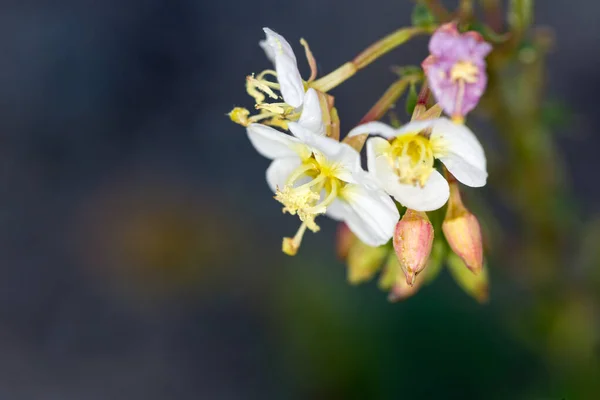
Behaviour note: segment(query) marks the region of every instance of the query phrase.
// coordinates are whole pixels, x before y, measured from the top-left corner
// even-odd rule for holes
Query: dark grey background
[[[275,1],[93,0],[25,1],[2,1],[0,16],[0,399],[105,399],[372,398],[500,398],[538,388],[545,395],[554,395],[541,361],[494,317],[504,303],[494,300],[486,307],[478,306],[457,289],[446,275],[406,304],[389,305],[373,284],[358,288],[346,285],[344,270],[333,254],[333,223],[324,221],[322,233],[306,236],[299,258],[291,259],[279,253],[280,237],[295,232],[296,219],[281,214],[262,177],[268,162],[253,151],[242,128],[229,122],[225,115],[234,105],[252,106],[243,86],[245,75],[270,67],[257,43],[263,36],[261,28],[266,25],[284,35],[295,47],[305,77],[307,70],[298,40],[303,36],[309,43],[323,73],[334,69],[378,38],[410,21],[411,1],[347,1],[335,0]],[[559,138],[573,177],[572,189],[585,214],[597,214],[600,192],[593,174],[599,169],[598,56],[598,2],[582,1],[537,1],[536,22],[554,27],[558,43],[550,59],[549,94],[572,107],[575,127],[563,129]],[[390,54],[334,92],[344,131],[353,126],[393,79],[389,64],[418,64],[426,54],[426,39],[420,39]]]

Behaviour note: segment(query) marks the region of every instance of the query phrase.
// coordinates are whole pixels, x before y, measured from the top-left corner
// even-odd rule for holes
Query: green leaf
[[[413,9],[411,17],[412,25],[416,27],[429,28],[436,24],[436,20],[434,16],[426,5],[421,2],[418,2]]]
[[[418,99],[418,95],[415,84],[411,84],[410,87],[406,102],[406,111],[408,115],[412,115]]]

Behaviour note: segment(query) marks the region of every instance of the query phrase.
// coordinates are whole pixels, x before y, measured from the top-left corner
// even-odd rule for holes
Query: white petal
[[[423,121],[412,121],[404,125],[396,131],[396,136],[401,136],[407,134],[416,134],[425,129],[433,126],[436,120],[425,120]]]
[[[304,157],[309,150],[303,145],[301,141],[291,136],[265,125],[255,123],[248,126],[247,131],[248,136],[252,144],[259,153],[265,157],[271,159],[285,157],[290,157],[299,156]]]
[[[273,49],[269,46],[266,40],[262,40],[259,42],[259,46],[264,50],[265,54],[270,61],[274,63],[275,63],[275,53]]]
[[[376,159],[389,149],[391,145],[388,141],[382,138],[374,137],[369,139],[366,143],[367,165],[369,171],[376,177],[375,173],[376,169]]]
[[[342,197],[337,200],[330,206],[329,215],[336,217],[346,222],[348,226],[359,239],[366,244],[372,246],[379,246],[388,242],[392,236],[399,218],[399,214],[394,202],[387,194],[380,190],[369,189],[362,185],[351,184],[346,186],[343,191]]]
[[[363,134],[367,134],[380,135],[388,139],[397,136],[396,131],[394,128],[382,122],[375,121],[373,122],[369,122],[358,126],[354,128],[349,132],[347,136],[350,137],[359,135]]]
[[[293,134],[312,150],[319,163],[335,164],[339,167],[335,169],[335,176],[340,179],[346,182],[355,182],[352,174],[357,170],[361,170],[360,161],[360,155],[355,149],[348,145],[337,141],[329,137],[317,135],[311,132],[298,123],[293,122],[289,122],[288,127]]]
[[[301,164],[300,158],[296,157],[277,158],[271,163],[266,172],[266,179],[269,186],[274,193],[277,188],[284,188],[286,181],[292,172],[298,168]]]
[[[323,122],[323,117],[320,105],[319,97],[314,89],[311,88],[307,90],[304,96],[302,112],[298,122],[302,126],[312,132],[319,135],[324,135],[325,129]]]
[[[460,124],[456,124],[445,118],[441,118],[436,121],[433,127],[431,138],[431,142],[434,149],[434,156],[442,161],[448,170],[462,183],[468,186],[475,187],[480,187],[486,184],[487,177],[486,160],[484,151],[481,145],[471,130],[464,125]]]
[[[294,107],[298,107],[302,105],[304,94],[304,85],[297,66],[296,58],[292,49],[288,42],[280,35],[268,28],[263,28],[266,35],[266,43],[271,48],[275,61],[275,69],[277,73],[277,78],[280,85],[280,90],[284,100],[288,104]],[[267,51],[268,55],[272,53]]]
[[[419,211],[432,211],[440,208],[447,202],[449,195],[449,187],[447,182],[437,170],[433,171],[424,187],[400,183],[398,177],[393,170],[386,156],[380,156],[375,158],[374,163],[374,173],[386,192],[393,196],[397,201],[406,207]]]

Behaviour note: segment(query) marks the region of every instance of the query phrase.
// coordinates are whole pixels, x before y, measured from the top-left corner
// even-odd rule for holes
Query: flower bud
[[[388,295],[388,300],[391,302],[395,302],[399,301],[404,300],[416,294],[422,285],[423,278],[416,279],[413,285],[409,285],[406,280],[407,279],[397,279],[395,284],[391,289]]]
[[[480,303],[484,303],[488,301],[489,295],[489,286],[487,268],[482,267],[481,272],[476,275],[470,272],[466,267],[463,261],[455,254],[450,253],[448,257],[447,264],[451,275],[458,285],[469,295],[474,298]]]
[[[465,208],[462,202],[458,186],[458,182],[450,182],[450,196],[446,216],[441,228],[452,251],[459,256],[467,267],[475,274],[479,273],[482,269],[483,263],[483,255],[481,229],[477,218]]]
[[[350,249],[357,239],[356,237],[349,228],[345,222],[339,222],[336,233],[336,251],[338,259],[342,261],[346,260],[348,256]]]
[[[347,268],[348,266],[347,277],[350,284],[357,284],[371,279],[380,268],[385,258],[389,251],[385,246],[373,247],[367,245],[356,239],[349,251],[347,259]]]
[[[393,238],[393,244],[399,264],[406,277],[406,283],[412,286],[415,280],[416,275],[421,272],[426,265],[432,248],[434,233],[434,229],[427,216],[424,212],[419,212],[408,208],[405,214],[396,226]]]

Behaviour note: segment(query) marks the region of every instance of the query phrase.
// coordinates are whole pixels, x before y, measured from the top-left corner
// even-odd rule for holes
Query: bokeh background
[[[490,263],[491,291],[489,304],[480,305],[460,290],[446,272],[408,301],[390,305],[374,283],[354,287],[347,284],[345,266],[335,258],[333,222],[323,220],[320,234],[306,236],[300,254],[293,259],[280,253],[280,238],[296,232],[297,219],[282,214],[263,178],[268,162],[252,149],[242,127],[232,124],[225,115],[233,106],[252,106],[244,88],[245,75],[270,67],[258,45],[265,25],[284,35],[295,46],[302,70],[308,72],[297,39],[307,39],[323,72],[331,71],[380,37],[410,22],[411,1],[395,0],[216,1],[194,0],[54,0],[3,1],[0,7],[0,311],[0,399],[278,399],[416,398],[530,399],[592,398],[597,384],[571,371],[598,371],[598,311],[574,291],[540,307],[537,295],[519,280],[521,266]],[[584,0],[546,1],[536,2],[535,22],[552,27],[557,41],[548,61],[547,93],[570,117],[554,131],[564,162],[571,202],[581,220],[593,220],[600,210],[598,178],[600,114],[596,111],[600,86],[598,42],[600,4]],[[426,54],[426,38],[419,38],[383,58],[334,91],[344,133],[353,126],[394,79],[389,65],[418,64]],[[536,331],[523,324],[528,311],[555,316]],[[575,249],[562,260],[567,270],[581,254]],[[494,134],[483,119],[477,122],[483,136]],[[503,232],[509,245],[515,221]],[[500,203],[497,213],[511,216]],[[580,229],[576,241],[589,237]],[[570,271],[565,280],[584,273]]]

